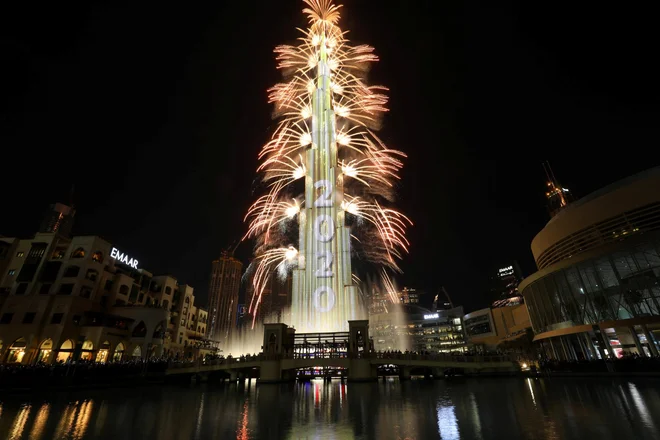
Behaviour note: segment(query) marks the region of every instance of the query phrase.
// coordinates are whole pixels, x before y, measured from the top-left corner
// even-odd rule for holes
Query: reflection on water
[[[454,440],[460,438],[458,429],[458,425],[455,413],[455,408],[452,406],[441,406],[443,403],[438,403],[437,415],[438,419],[438,428],[441,438],[445,440]]]
[[[401,383],[397,380],[368,384],[314,381],[298,384],[257,386],[255,381],[221,386],[156,387],[78,392],[38,398],[0,396],[0,439],[163,439],[235,439],[239,440],[297,438],[332,439],[443,439],[592,439],[656,439],[660,415],[660,380],[542,379],[454,379],[446,381],[413,381]]]
[[[31,405],[24,405],[20,410],[14,420],[13,425],[10,431],[8,438],[12,440],[21,438],[24,429],[31,409]]]
[[[42,435],[48,419],[50,407],[51,404],[45,403],[41,405],[38,411],[35,419],[32,425],[32,429],[29,438],[31,439],[38,440],[42,438]]]

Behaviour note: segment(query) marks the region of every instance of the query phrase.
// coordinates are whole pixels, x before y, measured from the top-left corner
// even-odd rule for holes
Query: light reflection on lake
[[[342,439],[508,439],[660,439],[660,380],[582,379],[511,379],[455,379],[444,381],[411,381],[401,383],[397,380],[367,384],[314,381],[299,384],[257,386],[254,381],[241,384],[181,387],[172,386],[118,389],[65,393],[36,397],[0,396],[0,439],[188,439]]]

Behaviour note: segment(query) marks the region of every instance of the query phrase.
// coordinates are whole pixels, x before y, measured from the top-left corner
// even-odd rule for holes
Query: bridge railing
[[[204,360],[200,359],[195,361],[170,361],[168,364],[168,369],[182,369],[180,368],[223,366],[240,368],[242,364],[267,360],[296,359],[308,359],[351,358],[365,358],[389,360],[393,363],[398,360],[451,362],[468,363],[511,362],[512,360],[509,356],[493,355],[457,355],[435,354],[403,353],[368,352],[350,355],[346,353],[333,353],[333,356],[326,355],[322,356],[311,356],[289,355],[268,354],[262,353],[255,355]]]
[[[281,359],[280,356],[267,355],[263,353],[259,353],[261,354],[246,356],[221,358],[205,360],[200,359],[193,361],[170,361],[168,364],[168,369],[176,369],[196,367],[202,367],[238,365],[242,363],[252,362],[275,359]]]

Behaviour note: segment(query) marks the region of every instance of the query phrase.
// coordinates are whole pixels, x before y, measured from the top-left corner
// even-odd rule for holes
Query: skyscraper
[[[72,228],[75,211],[73,208],[61,203],[55,203],[50,206],[50,209],[43,219],[38,232],[45,233],[58,233],[64,237],[69,237]]]
[[[551,217],[553,217],[560,211],[566,207],[571,200],[571,195],[569,190],[559,185],[551,168],[549,162],[546,161],[543,165],[547,178],[547,189],[546,196],[548,200],[548,209]]]
[[[261,149],[259,170],[267,184],[268,193],[258,198],[248,211],[249,228],[246,238],[256,238],[253,285],[253,296],[250,300],[250,313],[259,308],[270,278],[275,271],[282,280],[292,272],[291,324],[299,332],[348,331],[348,322],[365,316],[352,270],[351,255],[357,255],[382,270],[400,271],[397,261],[407,251],[406,228],[413,223],[404,215],[386,206],[394,199],[393,187],[402,165],[403,152],[387,148],[374,132],[387,104],[386,87],[366,85],[363,76],[367,65],[378,60],[371,47],[365,45],[351,46],[338,25],[340,7],[329,0],[304,0],[309,25],[297,46],[281,45],[276,47],[278,66],[284,73],[285,80],[269,89],[269,97],[280,120],[270,141]],[[296,226],[298,234],[298,249],[292,243]]]
[[[212,340],[223,342],[227,341],[236,325],[236,318],[238,299],[242,268],[242,263],[227,252],[223,252],[219,259],[213,261],[209,288],[209,302],[208,311],[209,321],[207,337]]]
[[[498,269],[497,274],[491,277],[491,292],[493,301],[492,306],[494,308],[521,304],[524,300],[518,290],[518,286],[523,277],[518,263],[515,261],[509,265]]]

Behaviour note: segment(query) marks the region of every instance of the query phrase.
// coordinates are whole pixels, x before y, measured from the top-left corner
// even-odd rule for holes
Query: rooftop
[[[634,182],[646,179],[650,177],[660,175],[660,166],[657,166],[624,178],[597,190],[587,195],[576,201],[571,203],[551,218],[548,224],[552,223],[563,216],[567,212],[571,211],[596,199],[609,193],[629,185]]]

